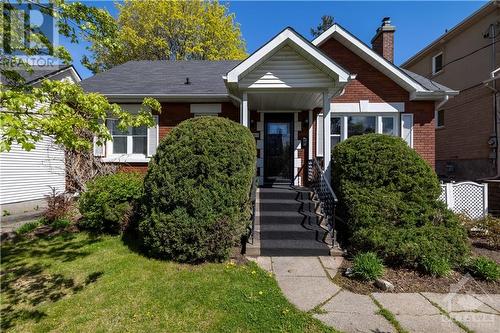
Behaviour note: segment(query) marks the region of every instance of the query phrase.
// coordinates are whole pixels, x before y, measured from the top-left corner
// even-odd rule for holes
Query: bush
[[[60,219],[64,219],[68,217],[71,209],[72,209],[72,198],[65,193],[58,193],[55,188],[51,187],[51,194],[45,196],[47,207],[43,214],[44,223],[50,224],[55,221]]]
[[[19,235],[22,235],[28,233],[32,231],[41,225],[42,224],[38,221],[32,221],[34,222],[29,222],[25,224],[24,224],[17,229],[16,229],[15,233]]]
[[[339,198],[339,216],[346,222],[340,226],[342,244],[355,253],[370,251],[376,252],[387,263],[412,267],[424,267],[429,264],[429,258],[441,257],[451,265],[461,264],[470,251],[465,230],[455,215],[444,206],[438,199],[441,190],[437,176],[428,164],[400,138],[377,134],[369,134],[352,137],[334,147],[333,154],[333,186]]]
[[[199,117],[184,121],[172,130],[159,144],[156,154],[150,163],[144,185],[144,200],[142,206],[142,218],[139,225],[144,247],[148,254],[152,256],[185,262],[218,261],[227,258],[230,247],[238,241],[248,223],[249,211],[249,194],[256,167],[256,153],[255,140],[250,131],[246,128],[225,118],[209,117]]]
[[[447,259],[436,255],[428,256],[422,258],[421,263],[421,267],[424,272],[432,276],[437,277],[443,277],[449,275],[451,271],[450,265]]]
[[[496,250],[500,250],[500,218],[496,218],[490,215],[488,215],[485,217],[477,220],[471,219],[468,215],[464,214],[459,214],[459,218],[463,224],[466,228],[469,236],[474,237],[479,237],[486,240],[487,244],[491,249]]]
[[[115,234],[122,231],[122,226],[128,222],[134,210],[134,207],[142,196],[143,188],[143,176],[135,173],[117,173],[115,174],[100,176],[87,183],[87,189],[81,196],[79,200],[79,208],[82,218],[79,224],[81,228],[100,233],[111,233]]]
[[[68,227],[71,223],[72,222],[68,219],[58,219],[49,224],[51,227],[55,229],[64,229]]]
[[[364,253],[359,253],[354,257],[352,269],[353,271],[353,276],[359,279],[369,281],[375,280],[383,276],[384,271],[384,267],[382,261],[378,258],[376,254],[372,252],[368,252]]]
[[[480,256],[482,257],[473,258],[468,265],[468,271],[474,276],[487,281],[496,281],[500,280],[500,266],[494,261],[486,257]]]

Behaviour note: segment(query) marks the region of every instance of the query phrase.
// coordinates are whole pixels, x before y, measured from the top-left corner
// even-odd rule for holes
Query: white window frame
[[[117,158],[122,158],[142,160],[147,160],[147,152],[149,140],[147,133],[147,127],[145,136],[146,138],[146,154],[141,154],[133,153],[133,135],[129,134],[122,136],[127,138],[127,153],[123,154],[124,153],[117,153],[119,154],[114,153],[113,148],[113,140],[106,141],[106,158],[116,159]],[[107,121],[118,120],[114,118],[108,118]],[[109,131],[111,129],[108,127]]]
[[[444,67],[444,56],[442,51],[432,57],[432,74],[434,75],[438,74],[442,72]],[[438,71],[436,71],[436,58],[438,57],[441,56],[441,69]]]
[[[376,122],[375,133],[383,134],[382,127],[382,118],[393,118],[394,130],[394,135],[392,136],[399,137],[400,135],[400,113],[396,112],[380,112],[376,113],[362,112],[357,112],[353,113],[332,113],[331,117],[334,118],[334,117],[341,118],[341,124],[340,143],[348,138],[348,118],[351,116],[371,116],[376,117]],[[316,121],[317,130],[316,141],[316,150],[317,152],[316,156],[321,157],[323,156],[323,151],[319,149],[320,147],[320,139],[319,134],[320,126],[320,122]],[[323,115],[321,112],[317,117],[322,119]],[[340,136],[337,134],[330,134],[330,141],[332,136]]]

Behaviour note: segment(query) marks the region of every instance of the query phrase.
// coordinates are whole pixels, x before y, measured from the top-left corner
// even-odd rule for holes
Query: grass
[[[31,221],[33,222],[29,222],[22,225],[17,229],[15,230],[16,234],[21,235],[28,233],[32,231],[42,224],[38,221]]]
[[[373,297],[371,297],[373,301],[379,308],[378,314],[379,314],[384,317],[387,321],[389,321],[394,328],[395,328],[398,333],[408,333],[401,325],[392,312],[385,308],[372,296]]]
[[[45,332],[49,331],[68,332],[148,332],[334,332],[307,314],[299,311],[286,300],[272,277],[252,263],[241,265],[230,263],[193,265],[184,265],[146,258],[132,251],[117,237],[108,236],[96,238],[84,233],[79,233],[2,244],[2,282],[1,324],[2,331],[22,332]]]

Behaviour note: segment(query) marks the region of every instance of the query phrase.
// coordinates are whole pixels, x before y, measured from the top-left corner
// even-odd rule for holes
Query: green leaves
[[[79,85],[67,82],[45,80],[37,87],[31,87],[24,90],[8,89],[0,91],[0,108],[5,111],[0,112],[0,130],[1,136],[0,151],[9,151],[14,143],[20,144],[22,148],[29,151],[34,148],[36,143],[44,136],[52,137],[56,144],[62,145],[69,150],[79,151],[92,149],[94,136],[98,143],[102,144],[112,138],[105,124],[106,118],[114,118],[120,120],[120,126],[154,126],[154,121],[151,112],[160,113],[160,103],[152,98],[146,98],[139,113],[135,115],[121,109],[119,105],[111,103],[102,95],[95,93],[85,93]]]

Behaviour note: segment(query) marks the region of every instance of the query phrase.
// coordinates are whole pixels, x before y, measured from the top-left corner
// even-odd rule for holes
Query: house
[[[460,91],[459,95],[443,104],[439,104],[436,113],[436,171],[441,177],[456,180],[475,180],[500,176],[499,142],[500,120],[498,106],[498,94],[494,86],[496,80],[489,80],[492,72],[500,66],[500,48],[495,44],[500,34],[500,2],[490,1],[403,63],[402,67],[434,81]]]
[[[34,212],[45,205],[44,197],[52,192],[51,188],[55,188],[57,192],[64,192],[66,187],[65,172],[65,157],[64,150],[57,146],[51,138],[45,137],[36,144],[35,150],[27,151],[23,150],[20,145],[14,144],[9,152],[0,152],[0,203],[3,215]],[[68,80],[75,83],[82,80],[73,66],[60,66],[33,66],[33,73],[20,72],[27,84],[37,86],[43,79],[58,80]],[[4,84],[5,79],[1,78]]]
[[[154,97],[162,103],[162,113],[156,117],[157,125],[152,128],[135,128],[124,132],[117,129],[113,119],[107,120],[114,139],[103,146],[96,146],[94,153],[107,162],[121,164],[123,170],[145,171],[149,160],[155,152],[158,141],[183,120],[193,117],[206,115],[227,117],[250,128],[256,139],[258,151],[258,171],[259,183],[292,183],[296,185],[307,185],[308,161],[318,157],[324,161],[325,175],[330,178],[331,147],[351,136],[367,133],[382,133],[401,137],[433,167],[435,163],[435,108],[457,92],[412,72],[400,68],[393,64],[395,28],[386,17],[372,40],[372,47],[368,46],[337,23],[311,42],[291,28],[286,28],[243,61],[130,61],[82,81],[81,85],[87,91],[100,93],[132,112],[136,111],[144,97]]]

